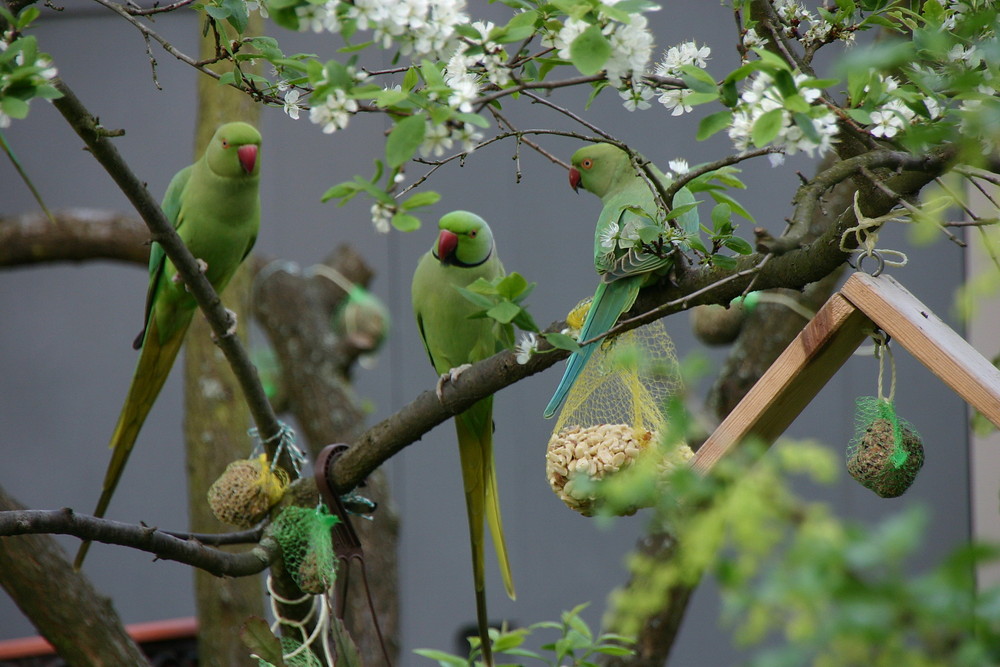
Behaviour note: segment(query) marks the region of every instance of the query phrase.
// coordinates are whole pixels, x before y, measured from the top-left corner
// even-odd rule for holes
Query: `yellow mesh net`
[[[555,493],[571,508],[586,515],[592,514],[600,502],[593,483],[632,465],[642,454],[657,450],[659,435],[665,431],[664,403],[680,389],[679,366],[674,345],[661,321],[656,321],[603,342],[590,358],[568,393],[549,442],[546,457],[546,476]],[[674,465],[688,461],[693,454],[687,444],[669,447],[670,453],[655,463],[664,473]],[[619,513],[632,513],[638,508],[622,508]]]

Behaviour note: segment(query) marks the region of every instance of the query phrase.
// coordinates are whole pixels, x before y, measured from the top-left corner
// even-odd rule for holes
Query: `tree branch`
[[[84,261],[104,259],[134,263],[148,262],[150,236],[149,231],[138,218],[114,212],[94,209],[72,208],[54,211],[52,219],[40,212],[7,217],[0,216],[0,267],[8,267],[60,261]]]
[[[249,552],[231,553],[208,547],[196,540],[181,539],[156,528],[97,518],[76,513],[69,509],[57,510],[15,510],[0,512],[0,535],[6,536],[32,534],[61,534],[128,547],[154,554],[159,559],[170,560],[193,566],[217,576],[239,577],[260,573],[279,556],[280,550],[276,542],[266,535]]]

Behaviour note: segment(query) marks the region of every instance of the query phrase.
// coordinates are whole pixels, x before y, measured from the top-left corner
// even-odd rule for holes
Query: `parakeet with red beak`
[[[467,365],[487,358],[510,345],[497,321],[487,318],[469,319],[479,309],[459,293],[456,287],[464,288],[480,277],[490,281],[505,274],[497,253],[490,228],[480,216],[464,211],[453,211],[439,220],[439,235],[434,245],[419,261],[412,282],[412,303],[419,331],[432,365],[444,381],[455,378]],[[484,584],[484,520],[489,526],[507,593],[513,599],[515,594],[502,526],[492,446],[493,446],[492,396],[481,400],[455,418],[471,542],[478,626],[484,664],[492,665]]]
[[[260,218],[259,186],[261,134],[248,123],[232,122],[219,127],[199,160],[178,172],[169,183],[162,204],[162,210],[190,251],[198,260],[214,289],[221,293],[253,246],[257,236]],[[151,249],[144,326],[132,346],[141,352],[131,385],[110,442],[113,451],[94,516],[103,517],[140,431],[171,369],[197,306],[162,247],[154,242]],[[89,546],[88,540],[81,544],[74,566],[79,570]]]
[[[572,156],[569,181],[574,190],[582,188],[602,198],[603,206],[595,231],[594,260],[596,270],[601,278],[578,338],[582,342],[606,332],[614,326],[621,314],[631,309],[641,287],[667,272],[673,264],[673,255],[647,252],[639,241],[636,229],[661,218],[651,186],[636,170],[626,152],[613,144],[600,143],[578,149]],[[569,358],[565,372],[544,413],[547,419],[557,412],[599,341],[584,346]],[[698,229],[697,210],[689,210],[677,217],[680,228],[689,231]],[[688,189],[682,188],[674,197],[673,206],[694,202],[694,197]],[[653,166],[653,172],[662,185],[666,186],[671,180]]]

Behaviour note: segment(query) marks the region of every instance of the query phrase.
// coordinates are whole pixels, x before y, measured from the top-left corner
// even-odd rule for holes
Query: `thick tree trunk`
[[[326,444],[354,442],[363,428],[364,414],[349,382],[349,370],[360,351],[331,330],[331,316],[348,294],[328,279],[285,263],[263,268],[259,275],[254,306],[257,318],[266,331],[280,363],[289,408],[295,416],[308,448],[314,456]],[[398,520],[392,508],[385,474],[378,470],[368,476],[367,485],[358,491],[379,504],[372,522],[357,518],[352,522],[362,542],[376,615],[391,658],[395,656],[397,645],[394,640],[398,633],[397,544]],[[379,665],[385,662],[372,620],[357,564],[352,564],[345,617],[346,626],[365,664]],[[354,283],[365,286],[373,276],[357,252],[345,246],[332,253],[324,263]]]
[[[14,537],[0,537],[0,584],[27,617],[69,665],[84,667],[118,667],[122,665],[149,665],[148,660],[128,635],[110,600],[100,595],[82,573],[75,572],[63,549],[49,535],[23,535]],[[0,511],[26,509],[0,488]]]
[[[219,532],[231,529],[215,519],[206,501],[206,491],[231,461],[249,456],[252,443],[246,435],[251,419],[240,388],[223,355],[212,341],[210,329],[201,314],[196,314],[187,336],[185,359],[185,438],[187,450],[190,527],[193,532]],[[197,613],[199,620],[199,660],[202,667],[255,667],[257,663],[239,637],[239,630],[250,616],[262,616],[264,611],[262,587],[260,577],[218,578],[196,569],[194,573]],[[194,155],[201,154],[219,124],[242,119],[256,125],[260,110],[247,96],[206,77],[200,77],[198,90],[199,106]],[[223,303],[237,314],[240,334],[245,343],[250,320],[248,302],[251,280],[249,260],[237,272],[225,291]],[[201,56],[205,58],[215,55],[214,34],[210,29],[201,39]],[[259,17],[253,12],[250,34],[261,30]]]

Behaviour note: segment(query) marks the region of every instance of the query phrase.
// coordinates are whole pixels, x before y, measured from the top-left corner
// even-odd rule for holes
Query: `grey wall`
[[[358,372],[358,390],[374,404],[373,422],[402,406],[435,382],[410,318],[409,279],[418,257],[432,243],[437,216],[456,208],[470,208],[491,221],[506,267],[540,283],[529,303],[539,323],[557,320],[596,284],[591,264],[592,230],[600,202],[588,195],[573,196],[563,171],[529,151],[522,151],[523,181],[515,184],[512,143],[490,146],[467,162],[440,170],[429,185],[446,195],[417,233],[380,236],[371,230],[365,201],[341,208],[318,203],[325,188],[356,173],[369,173],[385,127],[380,117],[357,117],[347,132],[326,136],[304,118],[294,123],[276,108],[263,112],[265,213],[258,251],[308,265],[342,242],[354,243],[379,272],[372,289],[389,304],[394,319],[392,337],[375,370]],[[0,484],[30,507],[92,510],[107,461],[106,443],[136,360],[129,344],[140,325],[146,278],[144,269],[97,263],[0,272]],[[545,483],[543,455],[550,427],[540,413],[562,371],[558,368],[500,392],[496,400],[497,464],[518,601],[508,602],[491,564],[488,574],[491,615],[525,624],[550,619],[580,602],[593,601],[585,617],[597,624],[606,594],[623,580],[622,561],[647,521],[642,514],[603,526],[565,509]],[[37,33],[43,50],[51,52],[62,76],[107,127],[128,129],[117,147],[158,197],[174,171],[190,161],[195,108],[193,73],[156,49],[161,92],[153,87],[141,37],[122,20],[72,1],[61,17],[46,8]],[[465,520],[453,428],[444,424],[388,463],[402,524],[401,561],[404,651],[419,647],[452,648],[455,629],[474,618]],[[922,556],[928,564],[968,537],[966,437],[962,402],[899,349],[899,410],[919,427],[928,446],[927,463],[912,490],[900,500],[882,501],[844,475],[836,486],[808,491],[809,496],[833,501],[842,514],[868,522],[918,502],[932,508],[931,534]],[[183,529],[184,492],[179,377],[172,377],[149,418],[108,517]],[[4,133],[51,207],[81,206],[128,211],[127,204],[53,108],[37,101],[28,120],[17,122]],[[130,623],[192,614],[189,570],[124,549],[95,545],[85,570]],[[695,143],[696,117],[672,118],[658,108],[629,115],[612,92],[594,105],[592,119],[661,163],[682,155],[694,163],[716,159],[730,150],[724,139]],[[789,431],[793,437],[813,437],[840,450],[853,434],[853,399],[875,392],[876,364],[868,358],[850,361]],[[691,38],[713,45],[713,72],[722,72],[735,62],[732,15],[719,3],[684,0],[650,16],[660,48]],[[672,665],[730,664],[736,655],[719,623],[713,586],[709,581],[696,596]],[[909,251],[911,264],[892,273],[937,313],[947,319],[950,293],[961,277],[961,254],[954,246]],[[741,199],[771,231],[780,232],[797,179],[794,169],[813,170],[805,160],[776,170],[761,162],[746,165],[749,192]],[[0,160],[0,213],[33,210],[34,204],[8,163]],[[155,26],[185,52],[194,50],[195,20],[164,17]],[[0,595],[0,640],[34,633],[10,600]],[[550,110],[506,106],[520,127],[570,126]],[[324,39],[276,32],[286,51],[332,53]],[[666,321],[682,356],[702,349],[690,336],[686,314]],[[541,141],[565,160],[578,145],[569,139],[549,138]],[[901,234],[884,234],[886,247],[902,247]],[[403,664],[430,664],[404,652]],[[485,10],[501,17],[505,8],[491,5]],[[582,101],[582,93],[560,97]]]

